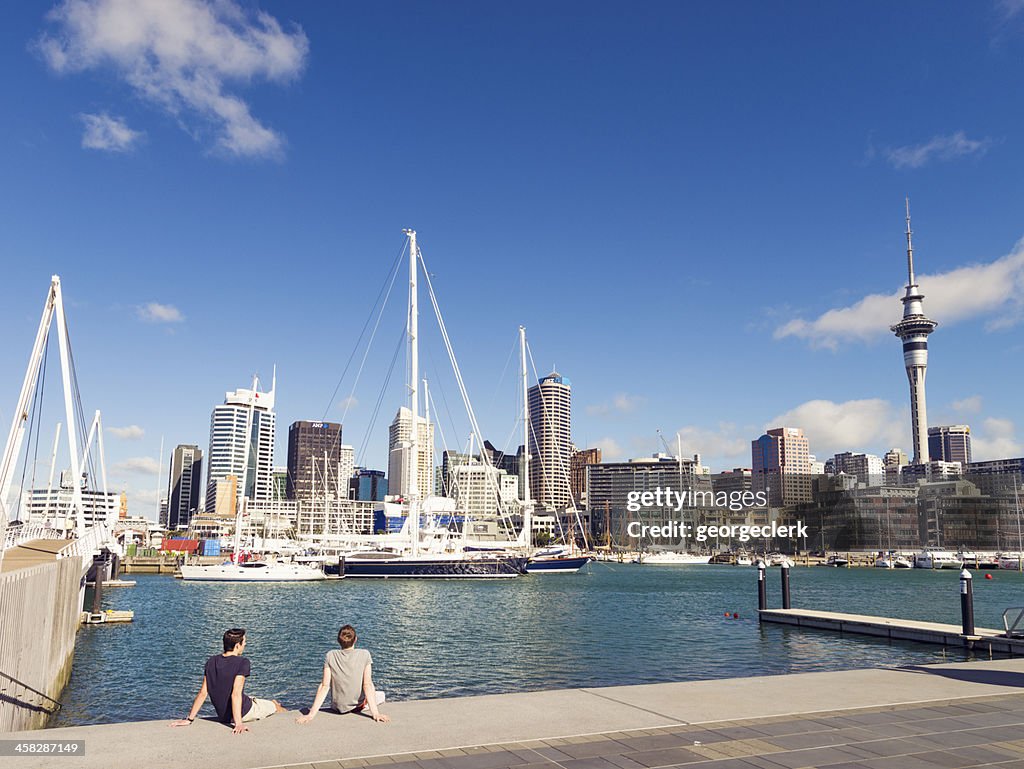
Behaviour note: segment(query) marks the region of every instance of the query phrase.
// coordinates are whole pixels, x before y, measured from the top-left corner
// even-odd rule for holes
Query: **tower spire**
[[[908,287],[915,285],[915,278],[913,264],[913,255],[912,238],[911,219],[909,211],[909,197],[905,197],[906,213],[906,229],[907,251],[908,273]]]
[[[900,299],[903,304],[903,319],[889,328],[902,341],[905,368],[910,387],[912,433],[914,452],[913,464],[926,464],[929,460],[927,442],[927,419],[925,395],[925,382],[928,358],[927,338],[939,324],[925,316],[923,305],[924,297],[916,283],[913,266],[912,234],[909,210],[909,198],[905,198],[908,280],[905,296]]]

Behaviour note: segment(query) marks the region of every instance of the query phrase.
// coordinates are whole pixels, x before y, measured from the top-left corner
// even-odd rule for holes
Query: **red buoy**
[[[994,578],[993,577],[992,575],[987,573],[984,578],[990,580]]]
[[[738,619],[739,618],[739,614],[738,613],[734,613],[733,616],[734,619]]]

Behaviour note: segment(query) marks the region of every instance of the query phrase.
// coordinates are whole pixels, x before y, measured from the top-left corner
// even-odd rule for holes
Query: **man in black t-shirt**
[[[194,721],[208,694],[220,722],[234,725],[233,733],[237,734],[249,731],[245,723],[264,718],[285,710],[278,701],[248,696],[243,693],[244,682],[250,673],[250,661],[242,655],[246,647],[245,629],[234,628],[225,632],[223,642],[224,653],[210,657],[206,662],[203,681],[188,717],[171,723],[171,727],[186,726]]]

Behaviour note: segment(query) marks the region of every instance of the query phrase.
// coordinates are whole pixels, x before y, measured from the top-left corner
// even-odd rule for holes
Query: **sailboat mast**
[[[419,517],[418,460],[419,456],[418,435],[418,311],[417,298],[418,250],[415,230],[405,229],[405,233],[409,239],[409,308],[407,324],[407,335],[409,347],[409,406],[411,414],[411,425],[407,464],[408,468],[407,483],[409,502],[410,530],[412,538],[412,553],[415,557],[419,552]]]
[[[523,455],[520,470],[523,480],[523,529],[526,548],[532,547],[532,502],[530,496],[529,460],[530,453],[529,430],[528,388],[527,375],[525,326],[519,326],[520,345],[521,381],[523,405]]]

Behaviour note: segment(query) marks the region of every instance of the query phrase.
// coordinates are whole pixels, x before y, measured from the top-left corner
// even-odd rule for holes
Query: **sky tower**
[[[909,198],[906,203],[908,282],[905,295],[901,300],[904,307],[902,320],[889,328],[902,340],[905,366],[910,386],[913,447],[913,464],[923,464],[929,461],[927,437],[927,426],[925,386],[928,352],[927,338],[939,324],[928,318],[923,311],[923,296],[916,282],[914,271],[909,208]]]

